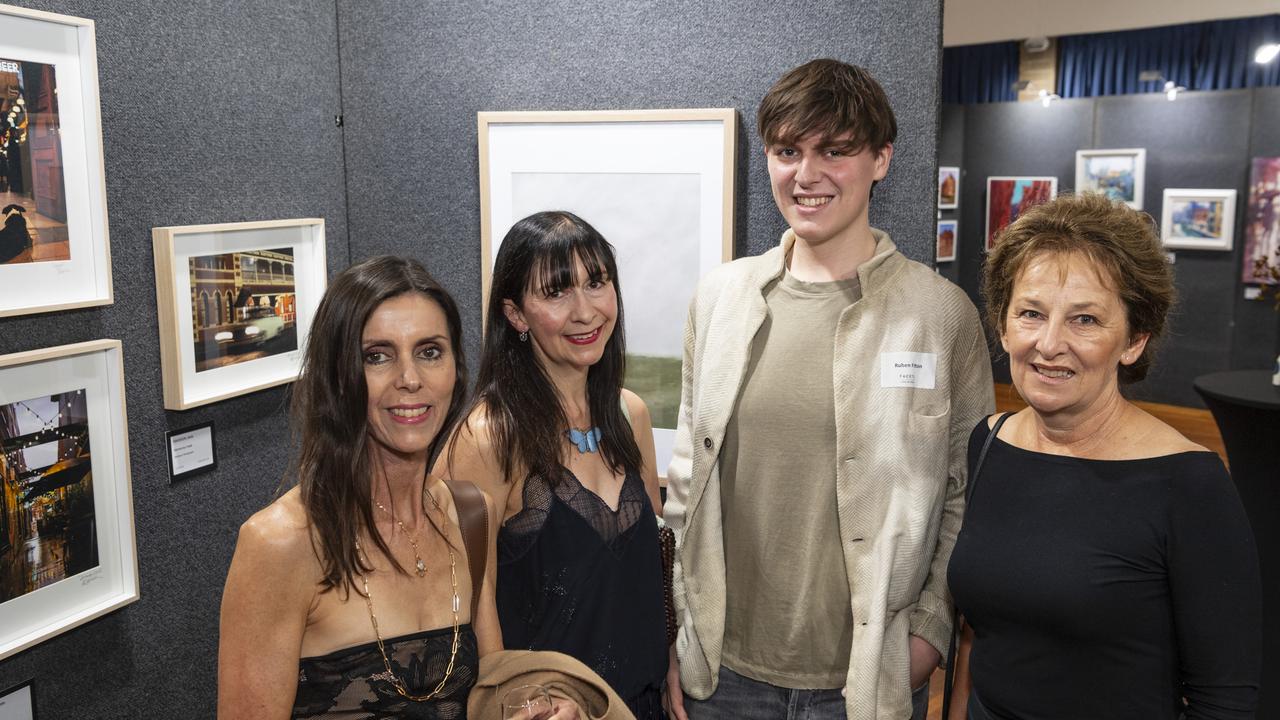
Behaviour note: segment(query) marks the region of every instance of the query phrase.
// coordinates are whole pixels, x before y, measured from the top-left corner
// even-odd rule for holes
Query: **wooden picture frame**
[[[139,590],[121,343],[117,340],[99,340],[0,356],[0,518],[0,546],[26,548],[25,552],[0,552],[0,562],[22,566],[3,568],[0,578],[0,660],[139,599]]]
[[[1146,150],[1143,148],[1076,150],[1075,193],[1101,193],[1112,199],[1125,202],[1129,207],[1139,210],[1143,209],[1143,201],[1145,189],[1145,168]]]
[[[290,382],[297,378],[309,328],[327,283],[324,220],[319,218],[294,219],[153,228],[157,300],[165,409],[184,410]]]
[[[625,385],[645,399],[652,415],[658,467],[662,475],[670,460],[679,405],[682,334],[688,305],[700,276],[732,258],[737,115],[733,108],[713,109],[540,112],[479,112],[477,116],[481,210],[482,293],[487,303],[493,264],[500,241],[517,220],[540,210],[568,210],[595,226],[617,249],[620,285],[627,313],[628,372]]]
[[[10,73],[22,89],[16,97],[0,98],[0,146],[19,155],[26,170],[15,187],[13,177],[0,180],[12,201],[0,214],[0,317],[110,304],[113,298],[95,32],[93,20],[0,4],[0,73]]]
[[[1161,232],[1163,246],[1170,249],[1187,250],[1230,251],[1234,245],[1234,230],[1237,189],[1194,189],[1166,188],[1163,192]]]

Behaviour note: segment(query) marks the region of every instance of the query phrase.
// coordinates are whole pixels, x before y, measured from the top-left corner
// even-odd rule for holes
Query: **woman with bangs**
[[[465,422],[456,430],[436,471],[443,476],[470,479],[491,495],[503,521],[498,534],[497,608],[506,648],[552,650],[572,655],[593,669],[618,692],[638,719],[664,718],[659,696],[667,665],[662,570],[655,513],[660,506],[650,415],[642,399],[622,387],[625,365],[623,309],[613,248],[589,223],[566,211],[539,212],[516,223],[504,238],[496,258],[486,315],[486,328],[475,399]]]

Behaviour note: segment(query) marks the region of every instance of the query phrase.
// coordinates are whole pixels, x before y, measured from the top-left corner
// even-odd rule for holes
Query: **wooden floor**
[[[1227,460],[1221,436],[1209,410],[1135,401],[1135,404],[1176,429],[1192,441],[1217,453],[1226,464]],[[997,412],[1016,411],[1027,406],[1011,385],[997,383],[995,387]],[[940,720],[944,682],[944,672],[939,668],[931,679],[928,720]]]

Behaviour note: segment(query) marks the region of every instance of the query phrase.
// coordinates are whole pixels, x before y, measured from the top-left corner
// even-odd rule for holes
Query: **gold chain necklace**
[[[364,595],[380,653],[390,682],[399,695],[413,702],[423,702],[434,698],[442,691],[454,668],[459,644],[460,631],[459,613],[460,603],[456,575],[456,558],[451,546],[445,537],[449,555],[452,592],[453,635],[450,658],[442,678],[432,691],[425,695],[413,695],[408,692],[403,682],[396,676],[391,667],[380,632],[367,579],[364,573],[358,571],[363,585]],[[441,512],[442,520],[447,520],[441,507],[436,499],[428,492],[436,509]],[[363,554],[358,538],[355,543],[356,551]],[[369,562],[366,554],[365,563]]]
[[[394,516],[394,514],[379,502],[375,500],[374,504],[389,515],[403,533],[410,544],[415,557],[415,566],[417,577],[424,577],[427,570],[426,565],[418,550],[417,543],[402,522]]]

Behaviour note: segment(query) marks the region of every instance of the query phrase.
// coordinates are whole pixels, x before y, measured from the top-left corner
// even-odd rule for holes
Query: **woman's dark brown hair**
[[[1028,210],[998,235],[984,269],[982,289],[987,323],[994,337],[1003,337],[1014,284],[1029,262],[1040,255],[1080,255],[1089,259],[1125,305],[1130,339],[1145,333],[1149,338],[1143,354],[1132,364],[1118,366],[1119,381],[1125,385],[1143,380],[1151,367],[1155,346],[1164,332],[1168,315],[1176,297],[1172,273],[1153,220],[1149,215],[1095,193],[1061,197]]]
[[[464,408],[467,380],[460,315],[452,297],[416,260],[392,256],[377,256],[346,269],[334,278],[321,300],[309,333],[301,374],[293,389],[291,415],[301,442],[297,471],[301,495],[324,572],[323,588],[350,590],[355,573],[371,571],[356,553],[355,540],[363,532],[400,572],[404,571],[374,527],[370,482],[373,474],[369,452],[367,395],[362,346],[363,329],[374,310],[388,299],[409,293],[421,293],[439,306],[446,317],[457,377],[444,423],[429,449],[428,468]]]

